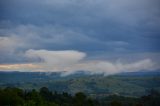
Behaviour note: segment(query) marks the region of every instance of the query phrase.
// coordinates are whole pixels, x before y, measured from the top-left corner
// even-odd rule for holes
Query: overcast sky
[[[0,0],[0,71],[16,71],[14,70],[22,71],[65,71],[69,73],[80,70],[86,70],[95,73],[105,73],[107,74],[127,71],[155,70],[159,69],[160,49],[160,0]]]

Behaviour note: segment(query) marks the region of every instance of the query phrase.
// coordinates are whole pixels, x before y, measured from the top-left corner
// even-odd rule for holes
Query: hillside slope
[[[127,96],[139,96],[144,95],[147,91],[151,89],[155,89],[160,91],[160,75],[158,74],[153,74],[153,72],[149,74],[145,73],[144,75],[141,73],[137,74],[133,73],[129,73],[116,75],[109,76],[97,75],[90,75],[81,73],[77,74],[75,74],[63,77],[60,76],[60,73],[53,73],[47,74],[49,73],[29,72],[0,72],[0,87],[4,88],[9,86],[13,87],[18,87],[26,89],[30,89],[35,88],[33,89],[38,89],[44,86],[49,88],[49,89],[53,91],[64,92],[62,91],[68,92],[73,94],[80,91],[92,96],[104,96],[113,94]]]

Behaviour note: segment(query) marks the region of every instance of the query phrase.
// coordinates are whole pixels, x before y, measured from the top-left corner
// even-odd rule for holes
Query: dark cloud
[[[160,48],[158,45],[160,45],[159,41],[160,35],[160,8],[159,6],[160,2],[157,0],[136,0],[132,1],[124,0],[84,0],[86,1],[78,0],[14,0],[0,0],[0,33],[1,41],[5,36],[8,41],[4,43],[4,39],[2,44],[1,42],[0,50],[1,56],[0,62],[3,63],[7,57],[7,61],[16,61],[14,62],[23,61],[27,61],[21,56],[16,54],[23,53],[29,49],[33,49],[60,50],[76,50],[83,51],[91,55],[95,53],[108,52],[118,54],[130,53],[155,52],[159,52]],[[17,58],[23,58],[20,60]]]

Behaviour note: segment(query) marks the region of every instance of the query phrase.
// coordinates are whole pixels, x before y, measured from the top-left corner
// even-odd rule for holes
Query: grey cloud
[[[105,22],[106,24],[112,21],[112,23],[117,24],[123,25],[124,24],[128,26],[134,26],[138,27],[139,25],[140,24],[144,26],[157,25],[157,22],[159,22],[160,13],[159,12],[159,4],[158,0],[140,0],[142,1],[136,0],[132,1],[124,0],[101,0],[97,1],[93,0],[86,0],[82,1],[78,0],[64,0],[60,1],[56,0],[44,0],[46,1],[40,0],[28,1],[20,0],[16,0],[14,1],[9,1],[5,4],[9,14],[10,14],[12,18],[12,12],[19,11],[17,18],[28,20],[33,23],[34,23],[31,19],[38,22],[43,23],[43,21],[47,22],[54,24],[59,24],[72,26],[72,24],[74,24],[73,26],[79,25],[77,27],[83,25],[81,26],[89,26],[87,25],[88,23],[90,28],[91,25],[99,25],[104,23]],[[13,18],[15,17],[16,18],[14,15]],[[18,9],[21,8],[20,10]],[[38,18],[36,17],[39,16]]]
[[[92,54],[97,51],[107,51],[111,53],[116,52],[114,53],[119,53],[130,52],[128,48],[130,48],[134,46],[141,46],[143,45],[131,45],[131,42],[125,41],[127,40],[121,41],[120,40],[114,41],[116,40],[103,41],[92,36],[88,36],[87,34],[82,31],[65,27],[64,26],[54,25],[50,25],[38,26],[30,24],[26,25],[22,25],[12,26],[9,28],[4,28],[0,30],[0,34],[3,35],[8,35],[6,36],[2,36],[1,39],[1,47],[0,45],[1,54],[3,54],[2,58],[7,57],[7,53],[9,53],[16,56],[18,53],[23,54],[26,50],[31,49],[38,49],[57,50],[66,50],[71,49],[85,51]],[[146,44],[144,41],[145,45],[149,45],[151,44]],[[143,46],[145,47],[150,47],[148,46]],[[5,59],[0,59],[3,60]]]
[[[42,70],[51,72],[53,71],[64,72],[63,75],[66,75],[71,74],[77,71],[79,71],[81,70],[90,72],[92,74],[99,74],[103,73],[106,75],[114,74],[123,72],[127,72],[142,71],[142,70],[149,71],[156,70],[160,68],[158,64],[156,64],[156,61],[151,59],[148,59],[147,57],[140,60],[139,59],[134,62],[133,61],[128,63],[129,62],[119,61],[113,62],[106,60],[90,60],[86,59],[87,55],[86,53],[73,50],[63,51],[56,51],[38,50],[30,50],[26,52],[26,55],[33,58],[38,56],[40,58],[44,59],[44,61],[36,64],[42,66]]]
[[[91,54],[94,54],[94,52],[106,52],[104,51],[120,54],[118,53],[139,52],[157,52],[160,50],[159,45],[160,16],[159,5],[160,2],[157,0],[136,0],[132,1],[124,0],[97,0],[99,1],[91,0],[33,0],[2,0],[1,3],[0,10],[1,14],[0,19],[0,36],[5,37],[13,42],[11,46],[10,41],[0,45],[6,45],[6,50],[2,49],[0,51],[13,50],[10,56],[3,52],[0,53],[3,54],[2,59],[4,61],[6,57],[12,57],[12,55],[18,58],[17,54],[23,54],[26,50],[31,49],[61,50],[66,50],[71,49],[84,51]],[[7,44],[9,48],[7,50]]]
[[[10,66],[9,70],[12,70],[12,66],[14,71],[16,68],[17,70],[22,71],[26,71],[27,67],[25,66],[28,66],[28,70],[35,71],[54,72],[62,72],[62,75],[66,75],[74,73],[78,71],[83,71],[88,72],[92,74],[100,74],[109,75],[124,72],[132,72],[145,70],[146,71],[150,71],[160,69],[159,65],[157,64],[156,63],[154,60],[146,58],[141,60],[137,60],[134,62],[129,62],[131,63],[119,61],[113,62],[112,62],[108,60],[89,60],[85,57],[87,57],[87,54],[83,52],[73,50],[57,51],[39,50],[29,50],[25,52],[25,55],[30,58],[40,58],[44,61],[36,62],[37,63],[24,64],[18,64],[8,65]],[[6,70],[7,72],[8,68],[7,65],[0,65],[0,69]]]

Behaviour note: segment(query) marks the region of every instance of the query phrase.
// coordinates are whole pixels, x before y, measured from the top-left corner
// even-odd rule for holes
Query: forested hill
[[[25,89],[39,89],[44,86],[48,88],[52,91],[63,92],[67,92],[71,94],[74,94],[78,92],[83,92],[87,94],[88,95],[95,97],[102,97],[114,94],[125,96],[130,96],[139,97],[146,94],[149,90],[154,89],[158,91],[160,91],[160,76],[159,71],[154,71],[156,72],[149,72],[123,73],[116,75],[109,76],[97,75],[91,75],[82,73],[82,72],[67,76],[62,77],[61,78],[60,73],[49,73],[29,72],[0,72],[0,86],[1,88],[10,87],[17,87]]]

